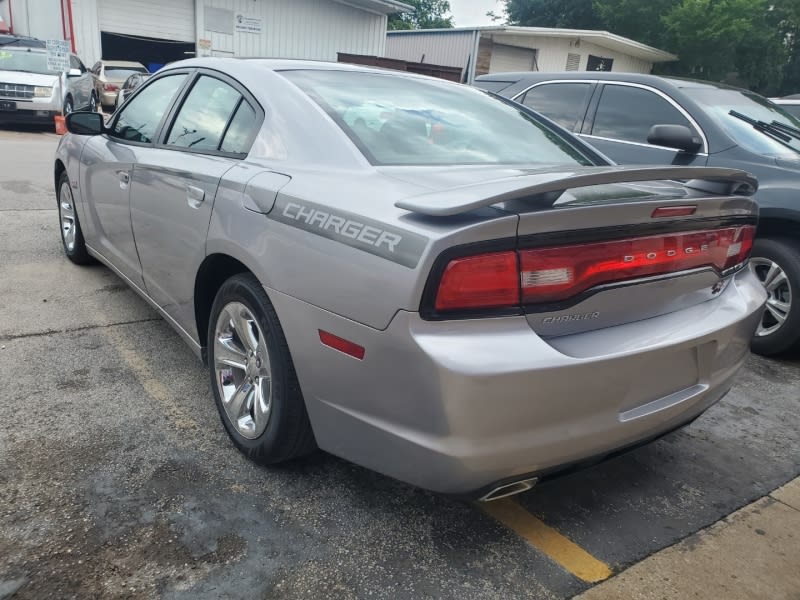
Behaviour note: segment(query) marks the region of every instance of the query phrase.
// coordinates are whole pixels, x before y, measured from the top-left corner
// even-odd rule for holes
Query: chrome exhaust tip
[[[480,498],[479,501],[483,502],[487,502],[515,495],[532,489],[538,481],[538,477],[532,477],[534,478],[525,479],[497,487],[492,490]]]

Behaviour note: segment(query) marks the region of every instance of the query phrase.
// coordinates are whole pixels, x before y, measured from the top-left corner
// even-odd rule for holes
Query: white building
[[[463,68],[466,82],[471,83],[477,75],[502,72],[523,71],[576,71],[597,70],[650,73],[654,63],[678,60],[675,55],[605,31],[506,26],[485,26],[487,27],[400,31],[388,31],[384,57],[389,58]]]
[[[75,52],[90,66],[99,59],[135,60],[156,65],[194,56],[254,56],[311,59],[336,61],[338,52],[381,56],[385,52],[387,16],[410,8],[396,0],[0,0],[0,14],[15,33],[45,39],[70,39]]]

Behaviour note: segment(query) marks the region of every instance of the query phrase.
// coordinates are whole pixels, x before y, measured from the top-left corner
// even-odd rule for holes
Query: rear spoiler
[[[566,190],[599,185],[666,180],[683,180],[682,185],[717,195],[752,195],[757,189],[757,180],[749,173],[737,169],[697,167],[658,167],[634,168],[621,166],[580,168],[573,171],[553,170],[464,186],[440,192],[428,193],[400,200],[395,203],[396,207],[421,214],[433,216],[452,216],[498,203],[529,198],[537,208],[550,208]]]

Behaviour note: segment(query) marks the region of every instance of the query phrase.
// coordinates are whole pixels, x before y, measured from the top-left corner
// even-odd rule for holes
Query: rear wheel
[[[800,245],[797,241],[785,238],[762,238],[755,241],[750,262],[750,269],[764,286],[768,295],[766,309],[752,342],[752,351],[766,356],[779,355],[800,345],[800,309],[797,304],[800,299]]]
[[[90,98],[89,109],[90,112],[97,112],[97,99],[96,94],[92,93]]]
[[[74,201],[68,176],[65,171],[59,178],[57,199],[58,205],[61,236],[65,253],[69,260],[76,264],[83,265],[91,264],[95,261],[88,253],[83,236]]]
[[[239,274],[226,281],[217,294],[212,308],[208,333],[208,359],[211,382],[216,404],[225,428],[235,445],[252,460],[265,464],[282,462],[311,452],[316,446],[300,388],[286,341],[278,317],[263,288],[255,277],[249,274]]]
[[[65,117],[72,113],[74,109],[73,101],[71,96],[69,96],[64,100],[63,112],[63,116]]]

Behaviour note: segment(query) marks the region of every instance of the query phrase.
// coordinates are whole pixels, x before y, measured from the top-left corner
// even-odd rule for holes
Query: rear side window
[[[670,124],[687,126],[697,136],[696,130],[683,114],[664,98],[646,89],[616,85],[606,85],[603,90],[596,113],[591,134],[596,136],[646,144],[651,127],[658,124]]]
[[[242,97],[240,93],[229,85],[213,77],[201,76],[194,85],[180,109],[167,138],[167,145],[198,150],[215,151],[219,148],[227,126]]]
[[[145,143],[152,142],[159,125],[174,96],[185,80],[187,74],[176,74],[162,77],[152,83],[145,88],[134,98],[130,102],[126,102],[112,129],[111,135],[130,141]]]
[[[592,83],[554,83],[539,85],[529,90],[521,100],[524,105],[543,114],[569,130],[575,130],[583,121],[588,101],[592,87]]]
[[[224,152],[240,154],[244,154],[248,152],[257,123],[257,116],[255,111],[246,101],[242,100],[230,124],[226,133],[220,149]]]

